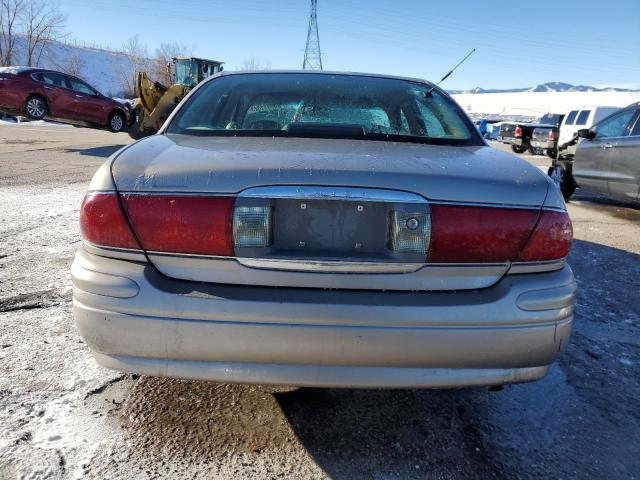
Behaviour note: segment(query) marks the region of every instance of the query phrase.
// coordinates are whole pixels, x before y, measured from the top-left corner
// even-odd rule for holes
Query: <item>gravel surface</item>
[[[545,379],[535,383],[510,386],[498,392],[485,389],[395,391],[267,388],[125,375],[98,366],[76,332],[71,316],[70,263],[79,242],[77,218],[82,196],[92,174],[110,153],[129,141],[126,136],[66,127],[2,126],[0,136],[0,478],[102,479],[193,478],[334,478],[338,479],[581,478],[640,479],[640,216],[640,209],[580,194],[568,204],[577,239],[569,260],[579,283],[575,328],[570,344]],[[523,156],[543,168],[548,166],[548,158]]]

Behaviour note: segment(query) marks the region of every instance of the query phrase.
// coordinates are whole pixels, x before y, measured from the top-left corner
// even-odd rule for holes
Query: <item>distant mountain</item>
[[[603,88],[597,88],[592,86],[580,85],[574,85],[562,82],[549,82],[532,87],[526,88],[500,89],[484,89],[480,87],[476,87],[470,90],[463,90],[449,91],[453,94],[471,94],[494,93],[537,92],[609,92],[613,91],[618,92],[626,92],[639,91],[630,89],[609,87]]]

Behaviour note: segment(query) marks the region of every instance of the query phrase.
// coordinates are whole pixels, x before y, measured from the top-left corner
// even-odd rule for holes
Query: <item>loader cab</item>
[[[205,79],[223,70],[222,62],[189,57],[189,58],[173,58],[175,80],[175,84],[181,85],[187,88],[192,88]]]

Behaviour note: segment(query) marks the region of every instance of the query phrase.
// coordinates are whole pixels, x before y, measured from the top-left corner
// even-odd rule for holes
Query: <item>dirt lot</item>
[[[77,219],[81,198],[91,176],[106,157],[129,140],[126,136],[68,127],[0,126],[0,478],[337,478],[405,479],[514,478],[640,478],[640,209],[582,195],[568,205],[577,238],[570,259],[580,287],[574,333],[567,349],[545,379],[536,383],[511,386],[496,392],[480,389],[437,391],[362,391],[315,389],[282,389],[271,393],[256,387],[124,375],[98,367],[77,334],[71,316],[70,263],[79,242]],[[524,156],[542,167],[549,165],[546,158]]]

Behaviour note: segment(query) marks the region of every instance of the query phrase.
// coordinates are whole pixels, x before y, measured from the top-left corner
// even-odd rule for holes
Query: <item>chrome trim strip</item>
[[[429,204],[432,206],[440,205],[461,206],[481,207],[492,208],[509,209],[532,210],[549,210],[563,212],[567,211],[564,209],[540,205],[536,206],[512,204],[498,204],[483,202],[463,202],[439,200],[429,200]]]
[[[417,194],[401,191],[383,189],[365,188],[356,187],[308,186],[279,186],[257,187],[249,188],[239,193],[237,197],[244,198],[249,197],[253,198],[288,199],[343,200],[349,200],[367,202],[386,202],[409,203],[428,203],[425,198]]]
[[[352,261],[305,259],[259,258],[241,257],[217,256],[208,255],[172,253],[153,251],[148,251],[147,255],[154,256],[180,258],[189,258],[205,260],[233,260],[245,267],[259,269],[298,271],[302,272],[345,273],[410,273],[425,269],[446,268],[450,269],[461,268],[482,268],[509,267],[508,262],[500,263],[409,263]]]
[[[424,263],[397,263],[375,262],[360,262],[320,260],[292,260],[257,258],[248,258],[244,257],[235,259],[242,265],[251,268],[275,270],[281,270],[307,272],[340,273],[344,272],[353,273],[410,273],[415,272],[426,266]]]
[[[150,255],[166,256],[171,257],[183,257],[187,258],[208,259],[213,259],[234,260],[237,258],[232,256],[212,255],[204,254],[182,253],[171,252],[155,251],[147,250],[146,253]]]
[[[123,190],[116,192],[122,195],[159,196],[194,196],[217,197],[236,197],[239,195],[236,193],[200,192],[166,191],[151,191],[137,190],[133,191],[127,190],[128,191]]]
[[[562,269],[566,263],[564,258],[559,260],[546,261],[542,262],[513,262],[510,269],[508,270],[507,274],[539,273],[553,271]]]
[[[460,202],[448,200],[429,199],[413,193],[393,190],[350,187],[283,186],[269,186],[265,187],[252,187],[238,193],[220,192],[147,191],[142,190],[126,191],[105,190],[101,191],[90,191],[86,193],[118,193],[124,195],[138,195],[161,196],[167,195],[184,196],[240,197],[245,198],[303,198],[323,200],[342,200],[410,203],[427,203],[431,205],[470,206],[480,207],[531,210],[544,210],[566,212],[565,208],[540,205],[536,206],[512,204],[502,204],[483,202]],[[320,193],[313,195],[313,190]],[[323,189],[326,193],[319,192]],[[358,193],[350,193],[354,191]]]
[[[84,240],[82,242],[83,248],[89,253],[100,256],[119,259],[137,261],[146,262],[147,258],[143,250],[119,248],[115,247],[108,247],[96,245]]]
[[[107,246],[103,246],[89,242],[86,240],[82,240],[83,244],[88,247],[98,249],[104,250],[121,252],[138,253],[142,254],[145,252],[141,249],[133,249]]]

